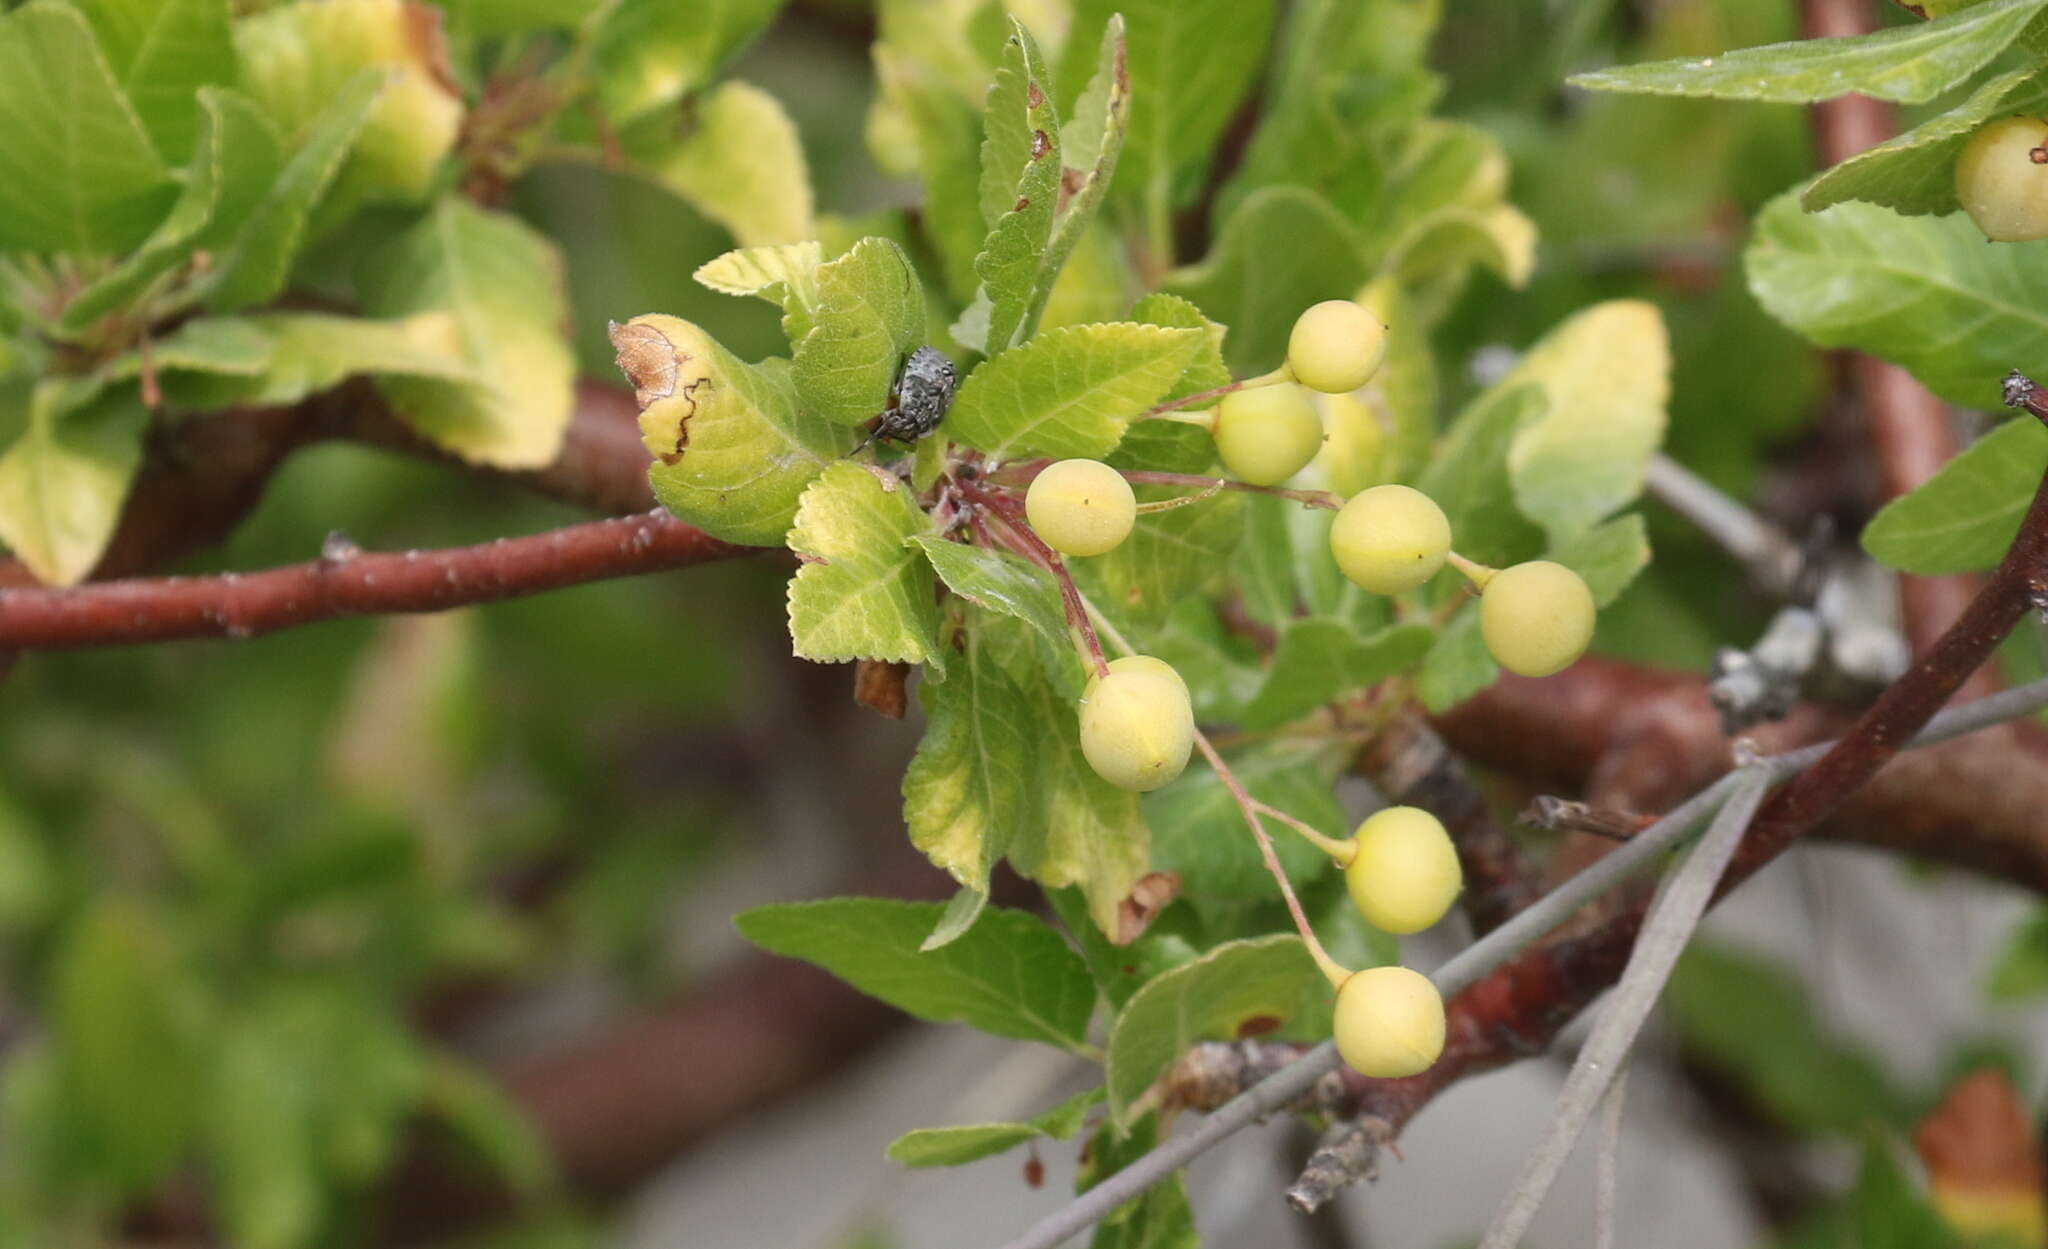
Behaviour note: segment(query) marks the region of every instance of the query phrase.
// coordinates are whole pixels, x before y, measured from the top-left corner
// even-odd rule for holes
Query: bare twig
[[[1797,580],[1803,560],[1800,546],[1778,528],[1669,457],[1661,454],[1652,457],[1645,473],[1645,487],[1655,497],[1691,523],[1743,564],[1760,586],[1775,597],[1786,597]]]
[[[66,649],[207,637],[248,638],[279,629],[350,616],[432,611],[526,595],[585,582],[652,573],[730,557],[746,550],[709,537],[660,509],[635,516],[590,522],[531,536],[468,547],[386,554],[348,553],[257,573],[123,580],[65,588],[0,588],[0,649]]]
[[[1507,1195],[1480,1245],[1480,1249],[1515,1249],[1585,1127],[1602,1102],[1705,911],[1769,785],[1769,770],[1745,767],[1706,834],[1671,875],[1649,909],[1620,980],[1573,1065],[1549,1129]]]

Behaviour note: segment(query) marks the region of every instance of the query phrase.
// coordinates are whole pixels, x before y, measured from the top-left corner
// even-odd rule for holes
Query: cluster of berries
[[[1549,676],[1578,659],[1590,641],[1596,617],[1594,599],[1578,574],[1556,562],[1532,561],[1496,571],[1455,556],[1449,520],[1432,498],[1408,486],[1389,484],[1365,489],[1343,505],[1329,532],[1331,554],[1344,576],[1363,589],[1388,596],[1416,589],[1452,560],[1480,589],[1480,630],[1488,650],[1505,669],[1527,676]],[[1304,310],[1292,330],[1286,366],[1272,379],[1225,394],[1206,419],[1226,469],[1254,486],[1275,486],[1304,469],[1323,443],[1322,422],[1306,392],[1349,393],[1368,382],[1385,355],[1386,330],[1368,311],[1351,301],[1332,300]],[[1081,704],[1081,744],[1095,770],[1114,785],[1139,792],[1158,788],[1178,777],[1193,747],[1193,720],[1186,685],[1169,665],[1152,657],[1135,656],[1113,662],[1090,683]],[[1025,517],[1041,540],[1066,556],[1089,557],[1113,550],[1130,535],[1137,513],[1135,494],[1123,474],[1099,461],[1074,458],[1049,465],[1030,482]]]
[[[1571,664],[1586,650],[1594,628],[1597,607],[1584,581],[1568,567],[1540,559],[1497,570],[1464,559],[1453,552],[1451,524],[1436,502],[1411,486],[1388,484],[1363,490],[1342,505],[1329,532],[1330,553],[1346,579],[1371,592],[1393,596],[1418,588],[1450,562],[1479,589],[1481,638],[1500,665],[1523,676],[1548,676]],[[1366,309],[1348,300],[1312,305],[1295,322],[1284,368],[1229,392],[1208,412],[1181,415],[1208,427],[1226,470],[1252,487],[1276,487],[1305,468],[1323,444],[1323,424],[1308,393],[1350,394],[1372,378],[1385,356],[1386,330]],[[1171,665],[1153,656],[1134,655],[1112,661],[1088,683],[1079,707],[1080,742],[1088,762],[1103,779],[1126,790],[1150,791],[1168,784],[1183,771],[1197,735],[1187,683]],[[1390,933],[1413,933],[1434,924],[1450,907],[1463,883],[1456,850],[1439,820],[1417,807],[1393,807],[1373,815],[1346,841],[1334,842],[1306,830],[1344,872],[1352,900],[1370,924]],[[1345,1062],[1370,1077],[1415,1075],[1433,1063],[1444,1045],[1445,1017],[1441,996],[1428,978],[1401,966],[1384,966],[1353,972],[1325,964],[1337,991],[1334,1037]],[[1127,478],[1099,460],[1073,459],[1049,465],[1031,482],[1026,499],[1026,519],[1045,544],[1069,557],[1093,557],[1117,548],[1133,529],[1138,505]]]

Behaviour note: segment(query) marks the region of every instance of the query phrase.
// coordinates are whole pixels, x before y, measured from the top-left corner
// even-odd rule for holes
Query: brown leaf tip
[[[608,326],[609,337],[615,349],[617,365],[634,387],[636,403],[643,409],[656,400],[673,395],[681,356],[670,341],[651,325],[610,322]]]

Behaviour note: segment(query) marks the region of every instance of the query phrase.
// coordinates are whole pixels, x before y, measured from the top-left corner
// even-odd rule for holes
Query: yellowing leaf
[[[820,661],[871,659],[928,664],[942,672],[946,659],[939,645],[933,574],[922,550],[907,540],[930,529],[930,522],[900,484],[889,490],[864,466],[841,460],[828,466],[803,493],[787,542],[803,562],[790,583],[788,601],[790,628],[797,656]]]
[[[724,227],[744,247],[795,243],[813,238],[817,232],[808,169],[797,130],[778,100],[761,89],[742,82],[726,82],[697,100],[679,138],[669,137],[675,123],[665,118],[652,119],[652,140],[628,140],[629,152],[654,180]]]
[[[489,212],[460,197],[449,195],[415,226],[372,256],[363,276],[364,305],[375,316],[397,318],[443,312],[452,331],[451,354],[470,368],[474,380],[460,381],[414,377],[386,377],[381,386],[401,417],[427,437],[468,460],[504,467],[537,467],[554,459],[572,410],[574,362],[560,328],[567,314],[557,253],[547,239],[510,216]]]
[[[22,433],[0,456],[0,538],[39,580],[49,584],[68,585],[84,580],[98,562],[117,525],[123,503],[141,459],[142,438],[149,416],[131,387],[96,393],[93,385],[49,380],[30,390],[20,381],[0,384],[0,406],[25,406],[25,419],[13,412],[0,419],[0,427],[19,424]]]
[[[1524,514],[1544,527],[1553,545],[1570,539],[1639,496],[1647,463],[1663,439],[1670,393],[1670,348],[1661,315],[1652,303],[1619,300],[1596,305],[1569,318],[1534,346],[1500,386],[1531,382],[1541,385],[1549,401],[1542,416],[1516,433],[1507,458],[1516,504]]]

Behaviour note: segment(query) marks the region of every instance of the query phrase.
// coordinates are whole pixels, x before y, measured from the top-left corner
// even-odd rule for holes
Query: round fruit
[[[1253,485],[1274,486],[1295,475],[1312,460],[1321,446],[1324,434],[1322,422],[1304,387],[1290,383],[1277,383],[1227,394],[1217,406],[1214,438],[1224,466],[1238,478]]]
[[[1300,314],[1290,333],[1287,361],[1299,383],[1326,393],[1347,393],[1365,384],[1379,368],[1386,354],[1387,330],[1369,311],[1349,300],[1327,300],[1311,306]]]
[[[1182,772],[1192,750],[1195,728],[1187,687],[1179,674],[1161,660],[1146,656],[1132,656],[1110,662],[1108,674],[1091,678],[1082,697],[1079,714],[1081,746],[1090,765],[1104,780],[1122,789],[1146,793],[1168,784]]]
[[[2014,117],[1986,124],[1972,136],[1954,166],[1956,194],[1966,212],[1990,240],[2021,241],[2048,237],[2048,145],[2048,123],[2036,118]]]
[[[1372,487],[1349,500],[1336,516],[1329,537],[1332,554],[1345,576],[1359,587],[1380,594],[1396,594],[1416,587],[1431,578],[1443,565],[1451,547],[1451,527],[1441,508],[1425,494],[1404,485],[1391,484]]]
[[[1349,895],[1366,921],[1385,932],[1403,934],[1421,931],[1437,922],[1451,906],[1463,883],[1457,852],[1439,819],[1426,810],[1398,805],[1376,813],[1359,826],[1352,840],[1355,852],[1344,870]]]
[[[1400,966],[1381,966],[1360,971],[1347,978],[1337,991],[1333,1032],[1335,1043],[1345,1062],[1366,1077],[1395,1078],[1419,1074],[1434,1063],[1444,1047],[1445,1014],[1441,996],[1429,978]]]
[[[1131,487],[1119,473],[1099,461],[1072,458],[1049,465],[1032,482],[1026,495],[1026,514],[1032,528],[1053,549],[1070,556],[1096,556],[1117,547],[1129,534],[1135,521],[1136,503]]]
[[[1550,561],[1530,561],[1494,573],[1485,583],[1480,602],[1480,627],[1485,646],[1499,664],[1511,671],[1529,677],[1545,677],[1568,667],[1584,653],[1593,635],[1597,611],[1592,595],[1577,572]]]

